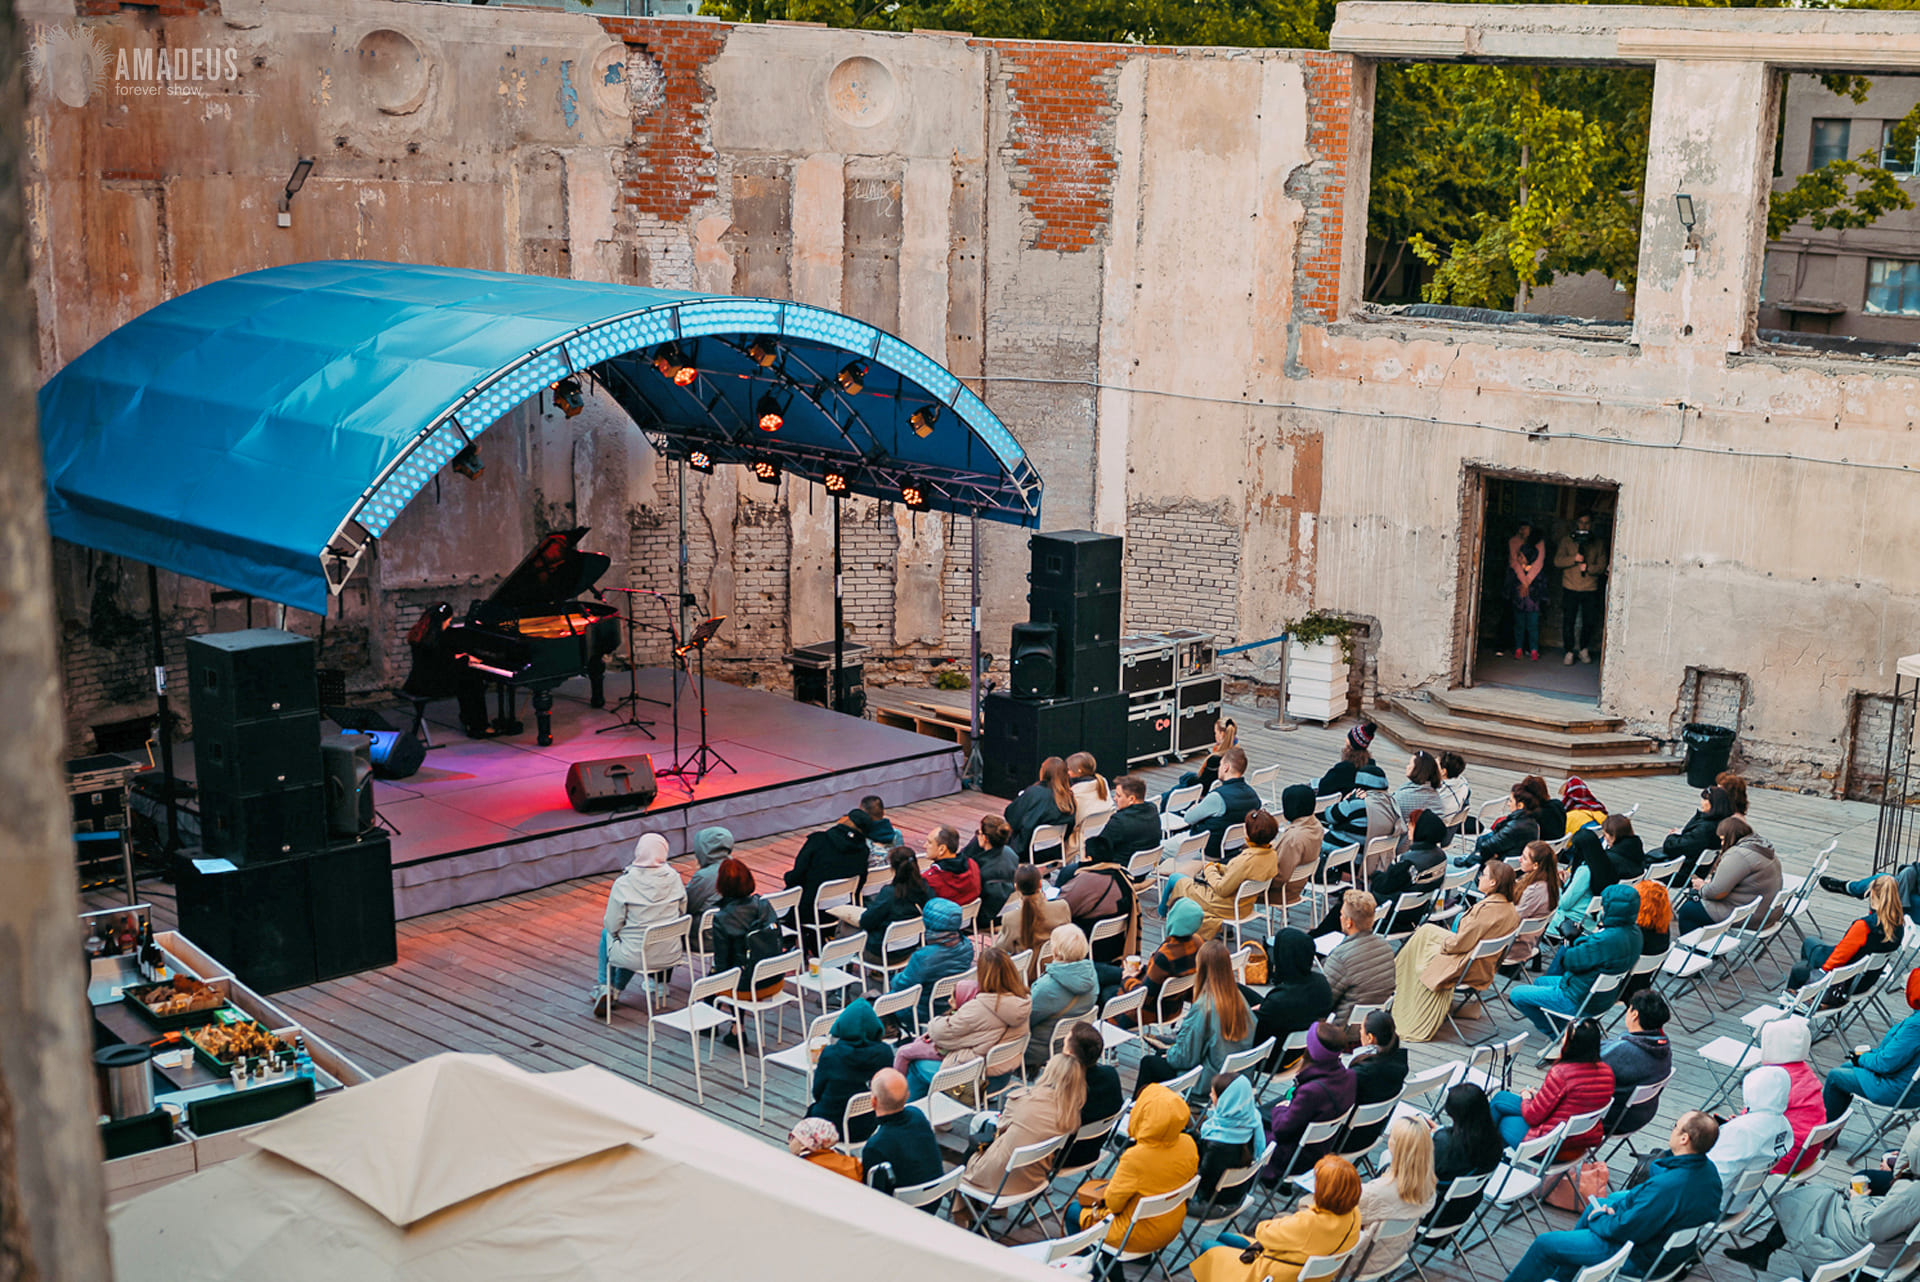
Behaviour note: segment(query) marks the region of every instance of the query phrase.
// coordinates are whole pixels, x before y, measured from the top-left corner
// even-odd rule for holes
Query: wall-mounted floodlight
[[[1695,230],[1697,216],[1694,201],[1690,194],[1680,193],[1675,198],[1678,218],[1687,234],[1682,254],[1683,262],[1691,264],[1695,261],[1700,242]]]
[[[282,228],[291,227],[291,199],[303,186],[314,166],[315,162],[312,158],[298,158],[278,204],[277,225]]]

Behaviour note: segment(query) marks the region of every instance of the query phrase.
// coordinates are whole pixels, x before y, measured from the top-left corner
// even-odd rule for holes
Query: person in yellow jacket
[[[1332,1154],[1320,1159],[1314,1167],[1314,1193],[1292,1214],[1259,1223],[1253,1241],[1230,1233],[1194,1261],[1191,1270],[1195,1282],[1294,1282],[1309,1257],[1332,1255],[1351,1250],[1357,1243],[1361,1227],[1358,1208],[1363,1182],[1350,1162]]]
[[[1082,1210],[1080,1228],[1087,1228],[1110,1214],[1115,1217],[1106,1237],[1107,1244],[1118,1249],[1124,1240],[1128,1253],[1157,1250],[1170,1244],[1178,1237],[1187,1211],[1184,1203],[1129,1230],[1133,1210],[1140,1198],[1168,1193],[1183,1186],[1198,1173],[1199,1156],[1194,1139],[1186,1133],[1191,1111],[1183,1098],[1157,1082],[1146,1087],[1135,1100],[1127,1127],[1133,1145],[1121,1156],[1098,1202]]]

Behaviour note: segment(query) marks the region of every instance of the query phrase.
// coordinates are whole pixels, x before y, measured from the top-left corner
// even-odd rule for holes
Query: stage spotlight
[[[569,376],[555,383],[552,387],[554,403],[570,419],[580,414],[584,408],[584,399],[580,383],[576,378]]]
[[[450,465],[454,471],[469,479],[478,479],[484,471],[484,465],[478,453],[477,444],[469,443],[452,457]]]
[[[756,459],[749,465],[754,476],[759,480],[767,484],[778,486],[781,473],[778,463],[768,459]]]
[[[757,424],[761,431],[778,432],[784,424],[784,417],[780,407],[770,393],[760,399],[755,410]]]
[[[857,395],[862,391],[868,367],[863,363],[856,361],[844,367],[835,378],[842,391],[849,395]]]
[[[697,378],[699,372],[694,367],[683,362],[678,346],[670,343],[656,354],[653,365],[662,376],[681,388],[691,386]]]
[[[901,502],[911,511],[927,511],[930,505],[926,494],[922,486],[918,483],[909,482],[902,485]]]
[[[824,477],[824,487],[831,496],[842,497],[850,492],[849,480],[845,474],[837,470],[828,470]]]
[[[924,439],[932,434],[939,416],[939,407],[932,405],[928,405],[915,412],[910,418],[910,426],[917,437]]]
[[[687,461],[689,466],[698,472],[708,475],[714,474],[715,466],[711,457],[707,452],[700,450],[693,450],[689,454]]]
[[[767,336],[758,336],[752,340],[748,350],[749,356],[761,367],[771,367],[779,356],[775,338]]]

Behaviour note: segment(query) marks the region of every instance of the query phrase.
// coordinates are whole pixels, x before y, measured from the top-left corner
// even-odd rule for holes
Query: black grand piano
[[[616,651],[621,641],[618,612],[605,603],[574,599],[590,590],[611,564],[607,556],[578,549],[587,527],[548,534],[486,600],[473,602],[464,620],[448,619],[438,638],[449,656],[483,681],[499,687],[500,715],[486,725],[483,698],[478,701],[478,718],[470,700],[462,699],[462,718],[469,735],[517,733],[523,728],[514,715],[514,690],[531,692],[540,746],[552,744],[552,691],[568,678],[585,673],[590,683],[592,707],[604,706],[603,680],[607,655]]]

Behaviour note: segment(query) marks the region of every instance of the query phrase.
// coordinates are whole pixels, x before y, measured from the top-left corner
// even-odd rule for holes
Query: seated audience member
[[[1602,827],[1588,827],[1576,831],[1566,845],[1568,875],[1562,890],[1558,910],[1549,924],[1549,933],[1562,938],[1574,938],[1587,927],[1587,909],[1591,900],[1600,896],[1606,888],[1620,881],[1615,865],[1609,857]],[[1630,825],[1624,816],[1609,816],[1608,821],[1630,831]]]
[[[1546,918],[1550,925],[1560,902],[1561,887],[1557,858],[1550,843],[1538,840],[1527,843],[1519,856],[1516,911],[1522,924]],[[1516,939],[1506,954],[1502,966],[1514,973],[1535,957],[1539,949],[1539,939],[1523,937]]]
[[[1792,968],[1787,987],[1795,992],[1807,983],[1815,969],[1831,972],[1863,956],[1884,956],[1896,950],[1904,938],[1905,918],[1897,883],[1893,877],[1883,875],[1872,879],[1867,892],[1869,911],[1850,926],[1837,945],[1830,945],[1815,937],[1803,938],[1800,961]]]
[[[1179,1235],[1185,1221],[1186,1201],[1136,1225],[1131,1218],[1140,1199],[1169,1193],[1184,1186],[1198,1172],[1198,1153],[1194,1139],[1185,1132],[1192,1116],[1186,1101],[1165,1086],[1155,1083],[1147,1085],[1136,1097],[1128,1119],[1129,1145],[1120,1156],[1110,1180],[1094,1182],[1084,1193],[1100,1193],[1097,1202],[1081,1209],[1079,1228],[1088,1228],[1109,1216],[1113,1218],[1104,1241],[1117,1249],[1125,1241],[1127,1251],[1156,1251],[1171,1244]]]
[[[815,900],[820,886],[829,881],[856,877],[856,903],[871,861],[871,819],[864,810],[856,808],[828,828],[809,835],[784,878],[784,886],[802,886],[802,894],[798,907],[798,920],[803,923],[816,923]]]
[[[1681,878],[1691,878],[1703,855],[1719,851],[1718,825],[1734,813],[1731,800],[1725,789],[1715,785],[1702,790],[1700,804],[1695,814],[1690,816],[1682,828],[1673,830],[1664,840],[1659,857],[1661,861],[1680,858],[1684,861],[1678,873]]]
[[[1079,859],[1084,843],[1082,825],[1102,815],[1110,814],[1117,807],[1105,779],[1098,774],[1097,760],[1088,752],[1077,752],[1067,759],[1069,782],[1075,800],[1073,820],[1066,837],[1063,853],[1068,861]]]
[[[1366,865],[1366,842],[1373,838],[1397,834],[1402,826],[1402,820],[1387,789],[1386,777],[1377,766],[1369,766],[1356,771],[1354,794],[1328,808],[1324,813],[1323,857],[1343,847],[1357,844],[1362,847],[1355,861],[1355,870],[1364,875],[1377,871],[1376,867]]]
[[[1443,777],[1440,789],[1447,802],[1443,818],[1451,826],[1464,819],[1470,822],[1469,809],[1471,805],[1472,788],[1471,783],[1465,776],[1466,762],[1459,753],[1450,751],[1441,754],[1439,760]]]
[[[1743,1081],[1744,1111],[1721,1123],[1719,1139],[1710,1155],[1724,1187],[1721,1215],[1731,1214],[1749,1203],[1757,1190],[1749,1190],[1742,1199],[1734,1197],[1739,1181],[1757,1171],[1769,1171],[1786,1157],[1794,1143],[1794,1131],[1785,1114],[1793,1084],[1785,1069],[1764,1064],[1749,1071]]]
[[[1570,830],[1567,823],[1567,807],[1550,793],[1544,780],[1537,776],[1528,776],[1522,781],[1530,784],[1535,792],[1543,799],[1539,808],[1538,818],[1541,839],[1555,841],[1565,837]]]
[[[1513,868],[1499,859],[1483,865],[1477,882],[1482,897],[1459,921],[1456,931],[1431,921],[1420,926],[1396,955],[1394,1009],[1397,1028],[1403,1040],[1427,1042],[1436,1035],[1449,1012],[1455,987],[1463,983],[1483,991],[1494,979],[1500,958],[1493,955],[1471,960],[1481,943],[1508,937],[1517,929],[1520,919],[1513,902],[1516,880]]]
[[[1194,1282],[1296,1282],[1303,1265],[1310,1257],[1334,1255],[1352,1251],[1362,1231],[1358,1206],[1363,1186],[1357,1170],[1344,1158],[1329,1154],[1313,1165],[1314,1192],[1302,1200],[1292,1213],[1258,1223],[1251,1240],[1236,1233],[1225,1233],[1190,1266]]]
[[[975,1120],[975,1140],[986,1145],[967,1160],[965,1182],[972,1187],[1008,1195],[1030,1192],[1048,1183],[1051,1162],[1031,1163],[1016,1170],[1008,1170],[1014,1150],[1076,1131],[1085,1094],[1085,1080],[1078,1061],[1065,1053],[1053,1056],[1033,1085],[1013,1090],[996,1121]]]
[[[1324,1020],[1308,1030],[1307,1054],[1296,1078],[1293,1096],[1273,1108],[1267,1130],[1275,1149],[1260,1177],[1268,1186],[1308,1168],[1317,1158],[1333,1150],[1334,1140],[1303,1146],[1302,1140],[1308,1126],[1346,1115],[1354,1105],[1357,1077],[1341,1059],[1348,1045],[1344,1027]]]
[[[1675,1123],[1669,1138],[1669,1154],[1653,1159],[1645,1182],[1598,1199],[1583,1212],[1574,1229],[1538,1235],[1506,1282],[1545,1282],[1550,1278],[1572,1279],[1580,1268],[1609,1259],[1625,1244],[1634,1244],[1624,1271],[1642,1277],[1660,1260],[1667,1239],[1675,1232],[1711,1222],[1716,1218],[1722,1195],[1719,1177],[1708,1157],[1716,1141],[1718,1128],[1711,1117],[1698,1111],[1683,1114]]]
[[[1620,881],[1633,881],[1644,877],[1648,861],[1643,840],[1636,834],[1628,815],[1609,816],[1599,824],[1601,840],[1616,879]]]
[[[1227,1056],[1245,1050],[1254,1044],[1254,1017],[1234,976],[1231,954],[1224,941],[1215,940],[1203,945],[1198,954],[1195,995],[1170,1041],[1150,1034],[1147,1040],[1157,1049],[1143,1058],[1138,1071],[1138,1083],[1165,1081],[1198,1066],[1208,1070],[1202,1080],[1220,1071]]]
[[[1029,1020],[1030,1036],[1025,1063],[1030,1072],[1039,1072],[1051,1055],[1056,1029],[1063,1021],[1068,1024],[1095,1011],[1099,994],[1099,982],[1085,933],[1073,924],[1059,926],[1049,935],[1053,960],[1031,987]]]
[[[889,1068],[875,1073],[868,1087],[873,1096],[875,1127],[863,1150],[862,1159],[867,1184],[889,1195],[899,1188],[913,1187],[937,1179],[945,1172],[936,1134],[923,1113],[908,1103],[908,1085],[903,1075]],[[925,1208],[937,1214],[937,1202]]]
[[[998,945],[1012,954],[1033,950],[1027,971],[1030,977],[1039,973],[1039,947],[1055,928],[1071,922],[1071,905],[1060,899],[1049,900],[1044,893],[1042,873],[1037,866],[1029,864],[1020,866],[1015,879],[1016,893],[1006,903],[1001,912]]]
[[[1125,1098],[1117,1066],[1105,1062],[1105,1042],[1099,1030],[1090,1022],[1083,1020],[1073,1024],[1064,1048],[1081,1066],[1086,1093],[1079,1122],[1080,1129],[1116,1118],[1125,1108]],[[1064,1148],[1058,1166],[1063,1169],[1087,1166],[1096,1159],[1105,1145],[1107,1137],[1103,1135],[1074,1141]]]
[[[1512,785],[1509,791],[1505,813],[1477,837],[1472,852],[1455,860],[1462,864],[1482,863],[1496,858],[1515,863],[1528,843],[1546,839],[1541,831],[1540,814],[1547,800],[1543,784],[1536,788],[1537,778],[1528,776]]]
[[[1300,1051],[1286,1059],[1281,1052],[1289,1035],[1304,1032],[1333,1013],[1334,998],[1326,977],[1317,970],[1314,944],[1304,931],[1288,927],[1276,933],[1268,945],[1270,987],[1259,1000],[1254,1039],[1256,1045],[1271,1038],[1276,1046],[1269,1068],[1286,1067],[1300,1058]]]
[[[1034,831],[1043,826],[1071,827],[1076,803],[1065,761],[1058,757],[1049,757],[1041,762],[1037,781],[1025,789],[1005,808],[1004,817],[1011,830],[1010,845],[1023,862],[1028,858]]]
[[[1760,1032],[1760,1064],[1780,1067],[1789,1074],[1791,1089],[1785,1113],[1793,1132],[1793,1145],[1787,1156],[1773,1168],[1775,1173],[1799,1172],[1819,1161],[1819,1151],[1804,1148],[1811,1129],[1829,1120],[1823,1100],[1823,1088],[1820,1075],[1811,1063],[1812,1035],[1810,1022],[1801,1016],[1790,1016],[1765,1023]]]
[[[1406,781],[1394,789],[1391,799],[1403,826],[1410,823],[1418,814],[1431,813],[1444,820],[1448,802],[1440,790],[1442,775],[1437,759],[1429,752],[1419,750],[1411,754],[1405,771]]]
[[[892,880],[862,906],[855,904],[837,906],[826,910],[832,918],[867,933],[865,953],[870,960],[880,960],[886,930],[896,922],[920,919],[927,902],[935,896],[922,875],[917,857],[908,846],[895,846],[888,857]],[[889,964],[897,963],[912,951],[912,944],[886,958]]]
[[[960,852],[975,864],[981,883],[982,919],[995,920],[1014,889],[1014,879],[1021,859],[1010,847],[1011,829],[1003,817],[990,814],[982,816],[975,835]]]
[[[1860,1274],[1882,1275],[1898,1255],[1909,1234],[1920,1226],[1920,1172],[1913,1169],[1920,1161],[1920,1125],[1909,1130],[1889,1178],[1875,1180],[1879,1172],[1867,1172],[1868,1193],[1855,1195],[1849,1187],[1808,1183],[1785,1189],[1774,1199],[1776,1218],[1763,1235],[1746,1247],[1726,1249],[1725,1256],[1758,1272],[1809,1277],[1821,1266],[1841,1260],[1866,1247],[1873,1248]],[[1768,1266],[1773,1256],[1784,1251],[1792,1262],[1785,1268]]]
[[[1507,998],[1549,1041],[1556,1039],[1559,1031],[1542,1011],[1553,1010],[1565,1015],[1579,1013],[1596,1016],[1608,1009],[1617,997],[1602,1002],[1596,1010],[1581,1010],[1599,976],[1627,973],[1640,955],[1641,939],[1637,922],[1641,900],[1634,887],[1615,884],[1602,892],[1601,928],[1560,949],[1554,965],[1561,973],[1542,976],[1530,984],[1513,988]]]
[[[1200,1128],[1198,1150],[1200,1184],[1194,1195],[1195,1207],[1207,1216],[1223,1213],[1240,1204],[1257,1173],[1249,1171],[1245,1179],[1224,1186],[1221,1182],[1226,1175],[1250,1168],[1265,1139],[1252,1085],[1245,1074],[1215,1074],[1209,1086],[1210,1106]]]
[[[1891,874],[1894,878],[1906,917],[1920,920],[1920,863],[1910,863],[1900,867]],[[1881,874],[1873,874],[1848,882],[1834,876],[1823,874],[1818,880],[1819,887],[1827,892],[1865,899],[1872,882]]]
[[[1570,775],[1563,784],[1560,793],[1560,800],[1565,817],[1564,832],[1575,832],[1589,825],[1598,826],[1608,817],[1608,810],[1594,795],[1583,779]]]
[[[982,884],[980,873],[973,861],[957,851],[959,836],[953,828],[943,825],[931,831],[927,839],[925,852],[931,862],[925,873],[926,883],[933,894],[963,906],[981,898]]]
[[[706,911],[717,906],[719,896],[715,883],[720,862],[733,854],[735,840],[730,830],[719,825],[701,829],[694,838],[694,849],[698,866],[686,884],[687,910],[696,929]]]
[[[1381,910],[1394,914],[1385,933],[1401,934],[1413,929],[1429,914],[1430,905],[1402,912],[1396,906],[1399,896],[1417,891],[1433,891],[1439,888],[1447,861],[1448,831],[1442,819],[1432,811],[1421,811],[1408,825],[1409,843],[1396,859],[1368,879],[1367,888]]]
[[[1390,942],[1372,930],[1377,909],[1373,897],[1365,891],[1350,890],[1345,892],[1340,912],[1340,931],[1344,937],[1328,954],[1322,966],[1334,999],[1333,1020],[1344,1024],[1356,1005],[1381,1005],[1391,998],[1395,990],[1396,957]]]
[[[786,941],[779,931],[777,917],[771,905],[756,893],[756,881],[750,869],[737,858],[723,860],[716,882],[721,897],[712,926],[711,945],[714,972],[740,968],[739,986],[735,994],[743,999],[766,1000],[784,989],[785,978],[775,978],[756,988],[752,982],[755,963],[785,952]],[[726,1046],[747,1048],[751,1045],[743,1036],[744,1024],[738,1024],[722,1038]]]
[[[1628,1108],[1629,1099],[1637,1088],[1667,1079],[1673,1071],[1672,1047],[1663,1029],[1670,1015],[1667,1001],[1658,993],[1650,989],[1638,993],[1628,1002],[1624,1020],[1625,1034],[1604,1044],[1601,1059],[1613,1071],[1615,1100],[1604,1123],[1609,1134],[1637,1131],[1651,1120],[1659,1107],[1658,1099]]]
[[[1112,781],[1115,809],[1100,834],[1106,840],[1108,859],[1124,865],[1136,853],[1161,847],[1163,836],[1158,807],[1146,799],[1147,786],[1139,776],[1127,774]],[[1071,872],[1071,865],[1062,870],[1060,882],[1064,885]]]
[[[629,866],[611,886],[603,919],[596,979],[595,1016],[603,1019],[636,972],[642,971],[664,994],[675,966],[685,959],[681,938],[660,938],[647,945],[647,928],[673,921],[685,913],[686,894],[679,875],[668,865],[669,851],[665,837],[653,832],[639,836]]]
[[[1279,834],[1279,822],[1264,809],[1256,809],[1245,816],[1246,843],[1224,863],[1169,861],[1162,865],[1163,880],[1160,908],[1163,917],[1172,901],[1182,898],[1198,903],[1206,917],[1199,933],[1204,943],[1217,935],[1224,920],[1235,915],[1236,900],[1248,882],[1273,882],[1279,870],[1273,844]]]
[[[837,1122],[844,1120],[847,1103],[852,1096],[867,1088],[874,1073],[893,1064],[895,1050],[882,1039],[882,1026],[869,1001],[862,998],[849,1003],[832,1024],[831,1041],[821,1049],[812,1076],[812,1100],[806,1116]],[[848,1140],[856,1142],[865,1137],[861,1132],[863,1119],[856,1119]]]
[[[1920,1086],[1914,1086],[1916,1068],[1920,1068],[1920,968],[1909,974],[1905,995],[1913,1013],[1891,1028],[1879,1045],[1866,1052],[1850,1051],[1844,1061],[1827,1074],[1822,1097],[1827,1120],[1838,1117],[1856,1096],[1890,1108],[1910,1108],[1920,1103]]]
[[[1222,717],[1214,725],[1213,743],[1199,771],[1183,771],[1172,787],[1161,794],[1158,800],[1159,807],[1164,811],[1173,792],[1198,785],[1202,798],[1218,783],[1220,764],[1225,752],[1237,745],[1237,726],[1233,719]]]
[[[1315,788],[1317,796],[1343,796],[1354,789],[1357,771],[1364,767],[1371,767],[1370,745],[1378,729],[1374,723],[1366,722],[1348,729],[1339,760],[1322,776]]]
[[[1446,1121],[1434,1133],[1434,1167],[1440,1197],[1444,1199],[1448,1184],[1457,1179],[1494,1173],[1505,1159],[1504,1145],[1485,1093],[1477,1084],[1464,1082],[1451,1087],[1442,1101]],[[1462,1199],[1450,1204],[1442,1202],[1426,1225],[1430,1228],[1443,1228],[1464,1222],[1479,1205],[1479,1199]]]
[[[1667,889],[1663,883],[1643,879],[1632,886],[1640,899],[1640,910],[1636,920],[1641,932],[1641,959],[1661,955],[1669,950],[1673,911]],[[1651,988],[1655,971],[1630,975],[1621,988],[1622,1001],[1629,1000],[1634,994]]]
[[[922,944],[909,958],[907,964],[895,975],[888,991],[900,992],[917,984],[924,987],[917,1010],[923,1024],[929,1019],[933,984],[939,979],[964,972],[975,963],[973,946],[962,934],[963,918],[957,905],[937,897],[928,901],[923,911],[924,935]]]
[[[1375,1010],[1361,1023],[1360,1048],[1348,1059],[1356,1077],[1355,1108],[1398,1098],[1409,1071],[1408,1054],[1398,1036],[1392,1015],[1387,1010]],[[1386,1129],[1389,1118],[1366,1126],[1350,1126],[1342,1148],[1352,1152],[1363,1145],[1371,1146]]]
[[[1292,900],[1317,866],[1325,830],[1314,810],[1316,799],[1310,785],[1291,785],[1282,790],[1281,805],[1284,826],[1274,844],[1276,863],[1275,889],[1287,888],[1287,899]]]
[[[1434,1136],[1423,1120],[1403,1118],[1393,1123],[1388,1143],[1390,1166],[1386,1173],[1364,1184],[1358,1210],[1364,1226],[1404,1221],[1409,1227],[1393,1236],[1376,1236],[1367,1259],[1367,1271],[1394,1269],[1404,1260],[1416,1237],[1418,1226],[1435,1207],[1438,1189],[1434,1173]]]
[[[821,1168],[856,1181],[862,1180],[862,1167],[860,1159],[838,1151],[839,1135],[834,1123],[823,1118],[808,1116],[796,1123],[789,1133],[788,1146],[791,1153]]]
[[[1737,816],[1721,822],[1718,832],[1721,853],[1709,877],[1693,877],[1690,883],[1698,897],[1688,897],[1676,909],[1676,924],[1683,934],[1728,918],[1735,909],[1757,900],[1759,904],[1748,919],[1751,929],[1761,927],[1784,880],[1780,862],[1772,846]]]
[[[1748,814],[1749,799],[1747,783],[1743,776],[1730,771],[1724,771],[1715,778],[1715,785],[1723,789],[1727,795],[1731,813],[1745,818]]]
[[[902,843],[904,839],[887,817],[883,799],[876,795],[868,795],[861,800],[860,809],[868,815],[870,821],[869,840],[876,845],[888,847]]]
[[[1243,779],[1247,766],[1246,752],[1238,747],[1231,747],[1222,754],[1219,783],[1201,799],[1180,813],[1187,826],[1187,835],[1205,834],[1209,839],[1203,856],[1208,860],[1219,861],[1222,857],[1222,839],[1227,828],[1244,822],[1249,814],[1262,808],[1261,796]],[[1167,848],[1176,848],[1181,837],[1177,835],[1167,840]]]
[[[1511,1149],[1526,1140],[1538,1138],[1563,1121],[1610,1106],[1614,1093],[1614,1074],[1600,1058],[1601,1039],[1598,1021],[1588,1018],[1574,1022],[1561,1042],[1561,1058],[1549,1069],[1539,1089],[1525,1092],[1499,1091],[1489,1101],[1504,1143]],[[1567,1136],[1558,1151],[1558,1159],[1563,1161],[1589,1150],[1602,1139],[1603,1125],[1598,1120],[1588,1130]]]
[[[1060,888],[1060,902],[1067,903],[1073,924],[1090,936],[1098,923],[1115,918],[1125,918],[1127,927],[1121,934],[1100,939],[1093,947],[1092,958],[1101,965],[1112,966],[1138,950],[1139,918],[1137,895],[1125,864],[1114,857],[1105,832],[1089,837],[1082,860],[1062,872],[1055,881]]]
[[[900,1046],[893,1059],[893,1067],[906,1075],[913,1100],[925,1096],[937,1069],[975,1058],[984,1058],[996,1047],[1019,1036],[1027,1029],[1032,1000],[1024,978],[1004,951],[991,946],[981,952],[973,972],[978,991],[946,1013],[926,1020],[926,1032]]]
[[[1156,1012],[1170,1017],[1179,1011],[1187,999],[1182,998],[1163,1010],[1161,1006],[1161,989],[1168,980],[1194,973],[1201,944],[1197,933],[1205,917],[1198,905],[1189,900],[1182,900],[1174,905],[1164,921],[1164,934],[1161,944],[1148,959],[1139,973],[1122,976],[1119,991],[1128,991],[1143,984],[1148,990],[1144,1008],[1148,1019],[1157,1019]]]

